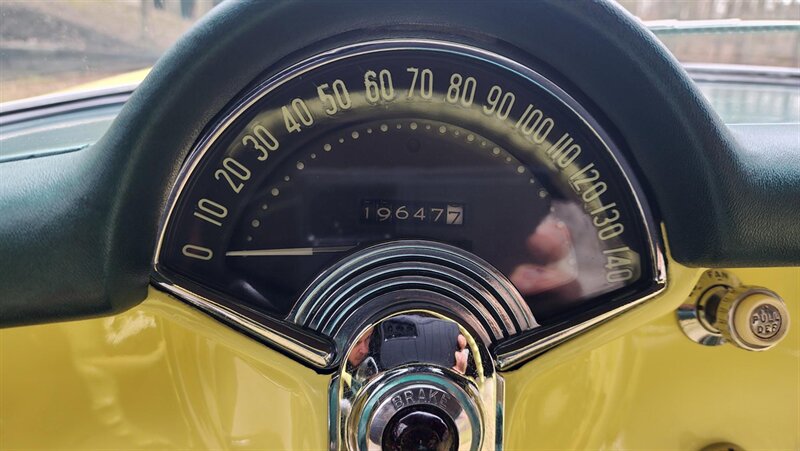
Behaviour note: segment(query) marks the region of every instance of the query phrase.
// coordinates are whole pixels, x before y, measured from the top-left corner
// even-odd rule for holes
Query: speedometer
[[[213,309],[259,322],[261,317],[292,322],[301,299],[324,275],[365,250],[384,243],[425,242],[454,247],[499,274],[524,303],[529,325],[514,330],[564,327],[619,307],[653,288],[658,278],[658,255],[647,214],[637,199],[637,187],[619,149],[587,111],[555,84],[528,67],[498,55],[467,46],[432,41],[410,40],[368,43],[326,52],[271,76],[243,96],[202,139],[184,169],[168,215],[157,258],[158,275]]]

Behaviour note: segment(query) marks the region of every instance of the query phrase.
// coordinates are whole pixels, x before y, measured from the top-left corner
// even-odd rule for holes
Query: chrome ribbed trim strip
[[[369,286],[374,293],[400,288],[403,284],[396,285],[396,275],[414,276],[406,280],[406,286],[429,283],[432,289],[448,290],[452,286],[461,287],[450,290],[466,293],[469,297],[456,301],[468,308],[471,303],[465,299],[472,299],[479,305],[472,305],[473,311],[480,312],[482,322],[489,324],[500,324],[501,330],[493,330],[491,335],[510,336],[539,326],[525,301],[504,275],[479,258],[453,246],[433,242],[410,240],[380,244],[367,248],[348,257],[342,262],[322,273],[301,297],[287,319],[295,324],[324,333],[338,329],[354,306],[365,305],[365,298],[370,296],[370,289],[365,293],[361,292]],[[394,286],[388,280],[395,280]]]

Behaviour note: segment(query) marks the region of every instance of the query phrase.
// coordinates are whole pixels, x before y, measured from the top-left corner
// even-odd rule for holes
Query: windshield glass
[[[51,0],[47,1],[1,0],[0,5],[0,103],[70,89],[139,82],[144,72],[128,73],[150,67],[167,48],[198,19],[221,0]],[[800,0],[703,0],[681,1],[659,0],[619,0],[622,5],[647,23],[680,61],[687,63],[771,66],[799,69],[800,65],[800,36],[798,25],[785,22],[800,20]],[[781,24],[772,23],[757,27],[742,27],[746,22],[718,21],[731,19],[785,21]],[[102,83],[86,84],[98,80]]]
[[[212,8],[216,2],[200,0],[54,0],[42,1],[20,0],[0,0],[0,102],[4,102],[68,89],[94,81],[150,67],[198,18]],[[142,74],[133,74],[130,78],[120,77],[113,81],[120,84],[140,81]]]
[[[645,22],[648,26],[680,61],[686,63],[725,64],[795,68],[800,67],[800,22],[800,0],[691,0],[687,1],[669,0],[618,0],[625,8]]]

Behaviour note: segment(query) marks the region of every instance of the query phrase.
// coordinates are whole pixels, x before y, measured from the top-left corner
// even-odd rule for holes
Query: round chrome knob
[[[743,285],[735,275],[723,270],[711,269],[704,273],[687,299],[677,310],[678,321],[683,331],[691,340],[706,346],[716,346],[728,343],[746,350],[761,351],[772,348],[784,338],[789,328],[789,312],[783,300],[776,293],[761,287]]]
[[[713,327],[718,330],[727,341],[741,348],[754,351],[760,351],[768,349],[774,346],[786,335],[789,325],[789,317],[788,310],[783,301],[777,294],[764,289],[745,286],[741,286],[730,290],[722,296],[712,314],[714,315]]]

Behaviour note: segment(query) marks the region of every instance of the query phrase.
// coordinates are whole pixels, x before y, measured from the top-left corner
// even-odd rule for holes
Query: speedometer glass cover
[[[235,305],[242,311],[284,319],[318,275],[348,255],[385,241],[422,240],[451,245],[473,254],[501,272],[519,292],[539,325],[547,327],[576,323],[624,305],[652,290],[659,277],[659,255],[648,213],[637,199],[637,185],[617,145],[580,104],[550,81],[529,68],[503,57],[465,46],[428,41],[383,41],[327,52],[266,79],[239,100],[201,140],[185,166],[169,210],[155,263],[159,276],[219,305]]]

